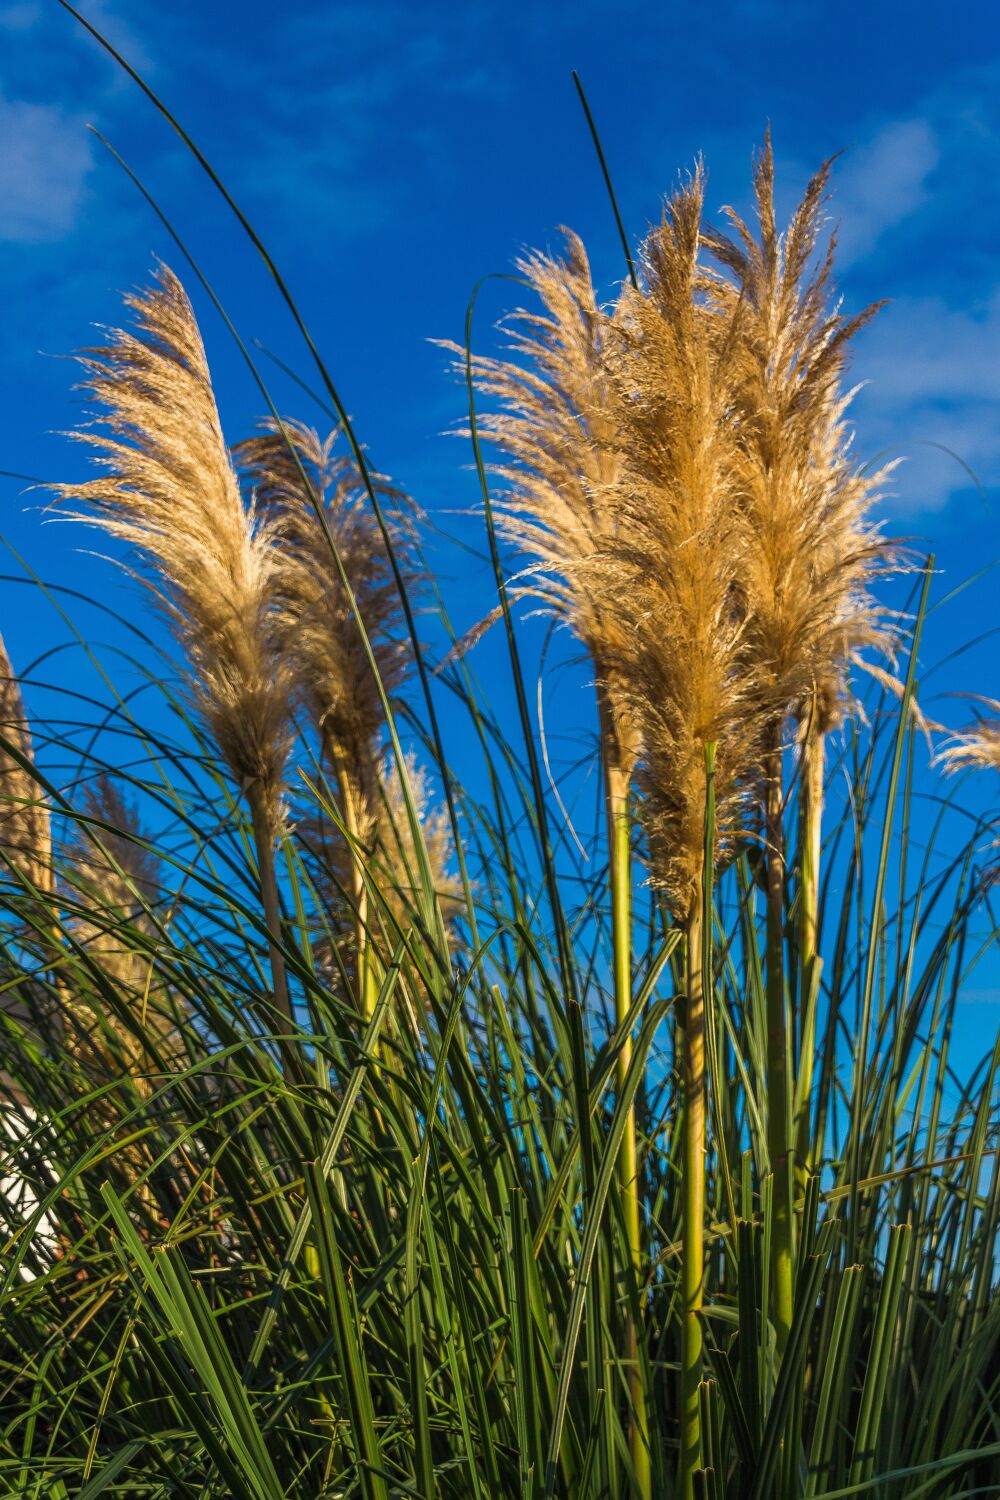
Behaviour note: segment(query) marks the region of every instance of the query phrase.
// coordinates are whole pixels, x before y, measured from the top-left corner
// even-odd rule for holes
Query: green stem
[[[682,1309],[680,1500],[692,1500],[694,1493],[694,1471],[702,1467],[702,1450],[699,1387],[701,1377],[703,1336],[699,1314],[703,1304],[705,1177],[705,1111],[704,1000],[702,976],[703,897],[699,886],[687,924],[687,989],[684,1033],[683,1086],[684,1128],[682,1188]]]
[[[768,1147],[773,1180],[772,1277],[774,1323],[779,1355],[784,1351],[791,1327],[793,1288],[793,1237],[790,1168],[789,1096],[783,933],[785,875],[781,728],[777,727],[767,756],[766,773],[765,833],[767,860],[766,953],[767,1064]]]
[[[682,1236],[682,1291],[681,1422],[678,1500],[693,1500],[695,1473],[703,1467],[700,1385],[702,1372],[703,1333],[700,1315],[704,1300],[704,1253],[706,1110],[705,1021],[706,920],[711,921],[709,902],[713,885],[714,861],[714,745],[706,745],[705,847],[687,921],[686,969],[686,1009],[683,1034],[682,1100],[683,1106]]]
[[[273,828],[263,788],[259,783],[253,783],[247,793],[257,857],[262,907],[269,938],[269,956],[274,1004],[292,1031],[295,1024],[288,986],[285,963],[281,948],[281,917],[275,869]],[[281,1044],[282,1055],[286,1065],[286,1071],[295,1072],[295,1060],[290,1041],[287,1037]]]
[[[629,812],[629,773],[619,736],[615,733],[612,711],[601,694],[601,714],[611,894],[614,987],[616,1026],[622,1027],[632,1006],[631,963],[631,836]],[[643,1376],[639,1358],[639,1332],[630,1307],[626,1315],[625,1350],[631,1406],[629,1422],[630,1452],[639,1495],[645,1500],[651,1500],[652,1486],[648,1417]],[[628,1113],[619,1159],[619,1180],[631,1272],[637,1299],[643,1279],[639,1173],[634,1105]],[[626,1037],[616,1063],[618,1088],[623,1090],[632,1054],[632,1038]]]
[[[814,1061],[816,1018],[822,962],[818,950],[818,912],[825,763],[825,736],[810,724],[803,738],[801,806],[802,833],[800,902],[801,1038],[795,1092],[796,1105],[794,1127],[797,1166],[805,1176],[812,1172],[815,1162],[815,1153],[810,1131],[810,1108]]]

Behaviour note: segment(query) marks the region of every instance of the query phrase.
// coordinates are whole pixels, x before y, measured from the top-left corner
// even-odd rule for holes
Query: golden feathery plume
[[[0,881],[13,884],[23,881],[45,896],[52,895],[51,825],[49,813],[37,782],[22,762],[33,764],[33,744],[19,683],[15,676],[3,640],[0,636],[0,738],[7,743],[0,746]],[[0,1009],[23,1024],[32,1024],[34,1007],[13,989],[0,1002]],[[20,1090],[7,1070],[0,1066],[0,1091],[20,1095]]]
[[[477,415],[479,429],[504,459],[491,466],[505,487],[497,502],[498,529],[529,563],[516,580],[517,595],[533,597],[571,628],[585,646],[596,668],[603,713],[610,713],[621,759],[630,771],[637,752],[636,737],[614,672],[621,644],[615,637],[619,622],[603,610],[591,576],[594,559],[615,536],[619,524],[613,490],[620,464],[604,351],[609,329],[609,315],[598,305],[585,248],[573,231],[562,229],[566,250],[561,258],[535,253],[518,261],[517,270],[537,296],[542,311],[519,310],[504,321],[514,359],[474,356],[471,369],[477,389],[499,402],[499,409]],[[465,375],[464,349],[447,342],[444,346],[463,356],[453,368]]]
[[[842,387],[852,339],[878,311],[878,303],[849,318],[841,314],[832,285],[835,235],[818,255],[825,219],[831,162],[814,175],[785,233],[778,233],[775,220],[773,151],[769,134],[755,165],[756,233],[731,209],[725,210],[736,237],[705,230],[706,243],[736,282],[720,281],[716,295],[740,330],[732,345],[738,417],[737,474],[739,501],[749,520],[745,573],[749,602],[747,632],[773,693],[775,713],[814,719],[817,732],[824,733],[840,719],[848,702],[850,667],[860,651],[871,646],[887,654],[893,642],[869,589],[873,577],[890,570],[895,554],[870,514],[889,469],[865,474],[854,461],[845,414],[853,394]]]
[[[343,971],[355,982],[363,943],[359,943],[356,878],[360,867],[370,873],[378,899],[370,916],[367,898],[362,912],[370,937],[373,929],[386,928],[386,942],[378,942],[384,962],[389,959],[399,936],[424,918],[423,885],[420,860],[398,770],[391,754],[376,759],[372,754],[375,782],[361,848],[337,835],[329,817],[318,808],[299,817],[297,827],[335,931],[344,933],[338,942],[340,962],[327,967]],[[453,871],[454,850],[448,813],[431,802],[428,778],[412,754],[406,757],[407,777],[422,838],[433,895],[439,906],[446,934],[450,938],[463,904],[463,890]]]
[[[404,930],[421,906],[420,898],[423,887],[420,861],[403,793],[402,782],[394,757],[388,755],[383,762],[380,779],[381,793],[375,831],[375,866],[387,878],[379,885],[397,926]],[[407,778],[422,835],[432,890],[440,906],[446,931],[452,927],[464,903],[463,888],[453,869],[454,850],[450,820],[445,808],[432,804],[428,777],[412,753],[406,756]]]
[[[160,266],[155,287],[124,299],[135,315],[135,331],[112,330],[109,344],[80,358],[87,375],[82,390],[105,410],[98,420],[105,431],[81,430],[72,435],[92,448],[103,473],[88,482],[53,487],[60,499],[80,502],[87,508],[80,516],[130,545],[153,576],[146,578],[187,657],[190,694],[240,787],[259,787],[275,826],[289,741],[287,708],[290,680],[272,625],[276,556],[271,529],[243,506],[235,471],[223,437],[203,344],[192,307],[179,281],[166,266]]]
[[[428,965],[436,962],[422,938],[438,936],[430,914],[437,908],[448,950],[454,941],[455,925],[463,906],[463,889],[453,870],[454,851],[450,820],[445,809],[432,804],[427,775],[412,753],[406,755],[406,773],[426,862],[429,891],[425,887],[420,857],[395,756],[384,757],[380,777],[380,801],[375,825],[372,867],[378,910],[372,915],[383,941],[376,941],[384,967],[402,937],[408,944],[415,933],[417,954],[425,954]],[[414,971],[419,965],[409,965],[405,971],[399,993],[415,1031],[419,1029],[416,1007],[426,1003],[427,979]]]
[[[279,823],[283,775],[290,747],[288,708],[291,679],[274,621],[277,556],[272,529],[243,506],[236,474],[223,437],[203,344],[191,304],[175,274],[161,265],[155,287],[125,298],[136,319],[134,331],[112,330],[109,344],[80,358],[87,375],[82,388],[104,411],[98,420],[104,431],[83,430],[73,434],[93,450],[102,474],[87,482],[52,487],[59,498],[83,504],[81,516],[131,546],[150,575],[146,578],[187,657],[189,692],[224,760],[248,799],[253,821],[276,1004],[290,1021],[292,1013],[280,943],[280,910],[275,879],[273,842]]]
[[[399,633],[401,605],[385,542],[353,459],[335,452],[339,428],[323,440],[303,423],[265,423],[262,433],[240,444],[236,452],[255,501],[281,541],[278,585],[282,636],[299,692],[319,732],[338,790],[348,836],[349,882],[355,913],[355,936],[360,967],[361,1009],[367,1015],[374,1001],[372,964],[360,962],[368,947],[368,902],[365,878],[365,851],[371,847],[378,819],[379,771],[385,714],[382,699],[344,579],[329,546],[332,539],[366,633],[386,695],[397,689],[405,671],[406,653]],[[389,535],[409,577],[415,577],[403,528],[395,523]],[[381,475],[374,480],[384,495],[395,495]]]
[[[614,491],[620,527],[603,563],[607,592],[621,624],[620,668],[644,746],[640,771],[654,882],[664,889],[677,916],[684,921],[697,900],[704,839],[705,746],[716,743],[715,798],[721,839],[728,842],[741,826],[762,744],[761,674],[746,641],[745,563],[749,542],[746,517],[737,501],[734,327],[715,305],[717,282],[700,264],[703,177],[700,169],[675,195],[642,249],[643,289],[624,292],[609,356],[617,390],[622,466]]]
[[[384,727],[383,705],[348,595],[314,507],[314,499],[322,509],[371,644],[384,689],[389,695],[401,684],[407,657],[399,633],[401,606],[384,541],[352,458],[334,451],[341,432],[337,428],[324,440],[305,425],[286,419],[282,429],[269,421],[261,434],[238,445],[234,452],[253,491],[254,501],[281,541],[277,580],[282,633],[288,659],[294,664],[297,686],[322,737],[344,797],[353,799],[358,836],[365,840],[370,829],[377,786],[378,750]],[[391,532],[393,544],[405,554],[405,536],[398,526]],[[382,495],[395,495],[379,475],[375,478]]]
[[[51,889],[51,835],[48,809],[42,800],[37,782],[14,755],[0,747],[0,850],[16,871],[40,891],[47,892]],[[4,643],[0,637],[0,734],[26,762],[33,763],[32,739],[18,680],[14,675]]]
[[[983,698],[982,702],[989,711],[989,716],[980,717],[976,723],[963,731],[952,735],[949,741],[936,757],[935,764],[943,768],[945,774],[955,774],[965,769],[1000,771],[1000,701]],[[984,884],[995,885],[1000,879],[1000,864],[994,863],[985,872]],[[1000,840],[994,840],[994,847],[1000,844]]]

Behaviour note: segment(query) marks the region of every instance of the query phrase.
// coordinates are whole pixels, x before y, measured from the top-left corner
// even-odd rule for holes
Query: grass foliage
[[[583,860],[546,785],[530,719],[516,623],[506,616],[521,725],[499,722],[465,658],[451,657],[435,684],[411,639],[407,687],[388,704],[385,736],[399,770],[383,809],[398,837],[373,846],[353,833],[315,733],[301,726],[291,752],[291,817],[274,844],[280,920],[261,907],[260,838],[247,800],[169,672],[146,683],[163,701],[142,714],[108,682],[109,709],[62,690],[66,716],[33,726],[41,771],[9,712],[2,748],[30,792],[2,788],[13,813],[37,797],[54,816],[53,877],[7,850],[0,870],[3,1252],[0,1334],[0,1492],[14,1496],[281,1500],[285,1497],[629,1500],[633,1496],[760,1500],[863,1495],[951,1500],[1000,1488],[999,1041],[970,1078],[957,1077],[949,1051],[964,980],[996,933],[982,861],[986,818],[955,848],[957,782],[936,784],[937,814],[915,818],[924,747],[910,708],[931,574],[922,577],[903,701],[874,684],[865,716],[830,739],[818,908],[819,963],[801,952],[802,833],[795,756],[787,751],[782,950],[787,1052],[782,1117],[794,1123],[791,1323],[778,1334],[772,1274],[776,1208],[768,1126],[773,1107],[763,860],[751,841],[706,892],[701,971],[707,1077],[698,1467],[678,1480],[684,1280],[684,1032],[689,971],[685,932],[646,884],[638,822],[624,860],[633,906],[626,1011],[615,971],[608,841],[594,837]],[[414,755],[444,799],[429,853]],[[625,1141],[635,1140],[638,1243],[620,1178]],[[277,956],[295,1013],[293,1025],[274,999]],[[342,419],[337,393],[316,355],[323,400]],[[101,719],[123,753],[109,766],[102,752]],[[445,890],[439,876],[445,828],[454,849]],[[450,755],[434,708],[447,692]]]

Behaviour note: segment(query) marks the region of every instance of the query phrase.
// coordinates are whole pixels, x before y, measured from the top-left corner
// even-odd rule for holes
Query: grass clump
[[[931,568],[908,620],[891,624],[903,680],[854,673],[859,653],[887,642],[885,606],[870,595],[892,559],[872,512],[880,483],[851,460],[843,375],[854,329],[830,300],[831,259],[818,251],[825,168],[782,236],[775,229],[769,145],[756,166],[758,226],[706,227],[700,170],[671,196],[614,308],[600,307],[580,241],[520,268],[538,307],[518,313],[504,358],[463,356],[489,516],[520,556],[503,604],[515,674],[521,665],[510,602],[529,596],[571,628],[591,663],[602,773],[589,864],[550,814],[541,783],[477,686],[465,649],[441,650],[439,685],[418,705],[410,680],[428,681],[410,595],[430,589],[413,512],[368,465],[344,415],[329,439],[275,413],[232,450],[223,438],[194,311],[172,272],[129,301],[138,323],[84,361],[105,430],[84,432],[102,472],[58,494],[132,549],[179,646],[181,693],[150,671],[162,710],[143,722],[116,696],[112,729],[79,742],[76,705],[42,724],[39,770],[17,681],[5,660],[1,776],[3,1232],[0,1475],[9,1494],[227,1497],[730,1497],[952,1497],[988,1492],[1000,1482],[998,1046],[959,1084],[950,1060],[955,1014],[969,970],[995,935],[979,825],[965,847],[941,848],[954,823],[914,826],[920,733],[911,707]],[[988,723],[943,752],[954,766],[994,764]],[[450,761],[434,713],[435,690],[453,701]],[[470,743],[483,751],[485,777],[464,774]]]

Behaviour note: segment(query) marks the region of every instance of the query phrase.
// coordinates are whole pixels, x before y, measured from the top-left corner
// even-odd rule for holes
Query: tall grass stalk
[[[294,1027],[294,1014],[289,992],[286,969],[282,948],[281,913],[275,866],[273,827],[262,790],[256,785],[251,785],[247,792],[258,868],[262,907],[269,939],[268,950],[275,1004],[284,1022],[290,1027]]]
[[[702,1318],[705,1296],[706,1132],[707,1103],[706,1086],[705,986],[714,984],[710,954],[715,852],[715,745],[705,747],[704,850],[702,866],[686,926],[682,1077],[683,1081],[682,1260],[681,1422],[678,1488],[682,1500],[694,1500],[696,1476],[705,1466],[701,1404],[704,1344]]]
[[[810,1113],[813,1085],[817,1014],[822,972],[818,930],[825,770],[825,735],[819,730],[814,710],[804,721],[801,744],[799,821],[800,825],[799,934],[799,1013],[800,1023],[797,1067],[794,1086],[794,1137],[797,1180],[801,1183],[815,1168]]]
[[[358,968],[358,985],[360,1009],[365,1021],[369,1020],[373,1009],[376,989],[374,969],[370,949],[368,926],[368,890],[366,880],[364,847],[362,839],[363,830],[349,770],[340,757],[334,754],[333,764],[338,786],[341,790],[342,810],[349,843],[349,867],[351,874],[351,900],[354,913],[354,951]]]
[[[599,692],[602,756],[604,771],[612,935],[613,977],[616,1029],[624,1028],[632,1013],[632,834],[630,810],[630,774],[614,729],[613,712]],[[622,1138],[619,1185],[633,1288],[628,1289],[629,1302],[644,1306],[645,1266],[641,1218],[641,1181],[634,1105],[628,1111]],[[640,1362],[639,1338],[643,1335],[630,1310],[627,1316],[625,1350],[631,1411],[629,1425],[631,1458],[639,1495],[649,1497],[652,1483],[646,1384]],[[623,1039],[617,1065],[618,1089],[623,1091],[632,1057],[632,1038],[627,1034]]]
[[[779,1356],[785,1352],[793,1317],[794,1240],[789,1097],[790,1092],[789,1045],[784,954],[785,894],[784,799],[781,734],[780,722],[774,730],[774,739],[765,759],[766,939],[765,947],[767,1056],[766,1084],[768,1153],[772,1175],[771,1282],[776,1340]]]

